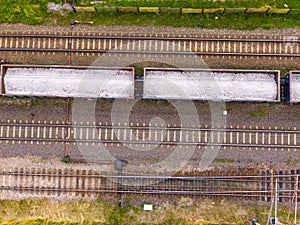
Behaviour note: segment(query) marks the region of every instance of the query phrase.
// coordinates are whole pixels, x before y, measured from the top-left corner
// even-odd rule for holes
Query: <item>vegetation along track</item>
[[[210,146],[259,148],[268,149],[278,149],[290,151],[297,151],[300,147],[300,131],[295,128],[288,129],[257,127],[229,127],[217,128],[205,126],[197,127],[182,127],[179,125],[168,125],[164,126],[156,124],[152,125],[138,124],[107,124],[83,122],[65,123],[41,121],[25,121],[25,123],[21,121],[3,121],[0,125],[0,141],[8,143],[53,143],[96,144],[104,144],[129,145],[135,144],[140,145],[171,146]]]
[[[261,57],[283,57],[294,58],[300,56],[299,40],[298,36],[291,36],[285,37],[276,36],[271,38],[263,36],[261,38],[244,36],[236,37],[238,36],[200,35],[195,35],[192,37],[169,35],[159,35],[147,34],[149,35],[136,34],[124,35],[126,34],[112,35],[96,35],[77,33],[68,32],[70,33],[54,34],[46,34],[28,33],[24,34],[16,33],[9,33],[5,32],[0,34],[0,51],[30,52],[55,54],[60,53],[70,54],[73,53],[85,55],[94,54],[102,54],[108,52],[112,53],[139,54],[166,54],[189,55],[193,54],[203,56],[223,56],[221,57],[235,56],[246,57],[250,56]]]
[[[122,194],[131,194],[176,195],[225,197],[266,201],[270,201],[275,197],[280,201],[293,201],[298,200],[299,192],[299,175],[300,171],[281,171],[277,174],[263,171],[258,172],[254,175],[250,173],[246,174],[238,174],[228,176],[223,173],[212,176],[207,172],[200,176],[164,176],[142,175],[111,172],[104,172],[100,173],[93,170],[77,170],[67,169],[15,168],[0,171],[0,191],[9,191],[18,192],[23,194],[27,193],[42,196],[60,196],[66,195],[94,197],[102,193]]]

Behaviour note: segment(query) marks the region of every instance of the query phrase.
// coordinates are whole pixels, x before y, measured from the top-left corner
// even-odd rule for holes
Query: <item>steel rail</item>
[[[293,133],[300,134],[300,130],[296,130],[290,129],[291,130],[273,129],[275,130],[269,129],[255,129],[255,127],[252,128],[254,129],[245,128],[247,129],[241,128],[240,129],[227,127],[228,128],[219,128],[185,127],[173,127],[169,126],[165,127],[153,126],[133,126],[111,125],[100,125],[96,124],[92,125],[87,125],[75,123],[69,123],[61,124],[51,123],[53,124],[47,123],[0,123],[0,126],[19,127],[50,127],[57,128],[55,127],[64,128],[88,128],[101,129],[99,128],[106,129],[129,129],[152,130],[176,130],[181,131],[179,130],[186,131],[201,131],[224,132],[244,132],[267,133]]]
[[[23,172],[1,171],[0,175],[13,176],[31,176],[54,177],[75,177],[96,178],[100,178],[98,177],[105,178],[138,179],[148,179],[162,180],[162,181],[170,179],[174,180],[197,181],[207,181],[205,180],[214,181],[248,181],[252,182],[263,181],[260,179],[269,178],[272,176],[270,175],[259,175],[245,176],[241,175],[231,176],[170,176],[136,175],[111,175],[101,174],[103,175],[95,174],[79,174],[73,173],[75,174],[67,173],[51,173]],[[273,174],[272,177],[280,179],[281,178],[295,178],[299,177],[299,174],[289,174],[285,175]],[[251,178],[257,178],[254,180]]]
[[[271,144],[258,144],[254,143],[250,144],[238,143],[234,143],[212,142],[190,142],[180,141],[182,142],[176,141],[145,141],[123,140],[106,140],[88,139],[84,139],[50,138],[33,138],[27,137],[29,138],[9,137],[0,137],[0,141],[7,141],[38,142],[43,142],[66,143],[91,143],[116,144],[114,143],[130,144],[143,145],[141,144],[156,145],[170,145],[193,146],[202,146],[211,147],[215,146],[220,147],[249,147],[272,148],[292,148],[299,149],[300,145],[293,145]]]
[[[94,140],[86,139],[76,139],[48,138],[17,138],[19,137],[12,138],[6,137],[2,137],[1,136],[0,141],[6,140],[4,141],[10,141],[43,142],[66,143],[93,143],[114,144],[118,143],[129,144],[144,145],[142,144],[155,145],[169,145],[192,146],[197,146],[216,147],[214,146],[221,147],[248,147],[273,148],[277,149],[278,148],[285,148],[289,149],[291,148],[295,149],[299,149],[300,145],[292,145],[270,144],[254,144],[256,143],[250,144],[236,143],[208,142],[188,142],[158,141],[145,141],[123,140],[98,140],[92,139]]]
[[[70,53],[68,52],[77,53],[106,53],[127,54],[147,54],[151,55],[155,54],[168,55],[168,54],[173,55],[202,55],[223,56],[241,56],[248,57],[246,56],[261,57],[300,57],[300,54],[282,53],[250,53],[228,52],[192,52],[188,51],[182,52],[174,51],[147,51],[125,50],[108,50],[86,49],[54,49],[34,48],[0,48],[0,51],[20,51],[41,52],[51,52]]]
[[[29,38],[64,38],[68,39],[72,38],[83,39],[114,39],[137,40],[159,40],[166,41],[164,40],[171,41],[215,41],[238,42],[272,42],[272,43],[276,42],[281,43],[279,42],[286,43],[300,43],[300,39],[273,39],[265,38],[267,39],[261,38],[219,38],[197,37],[163,37],[135,36],[114,36],[110,35],[106,36],[98,35],[100,36],[94,35],[62,35],[40,34],[0,34],[0,37],[6,37]]]
[[[257,197],[261,198],[270,197],[275,192],[272,190],[252,190],[230,191],[211,191],[189,190],[170,190],[148,189],[126,189],[125,187],[121,189],[113,188],[115,189],[92,189],[60,188],[56,188],[34,187],[18,187],[4,186],[0,186],[0,190],[21,191],[50,192],[48,191],[57,192],[64,192],[87,193],[117,193],[140,194],[158,194],[163,195],[161,194],[183,195],[181,194],[190,195],[194,195],[217,196],[241,197]],[[291,195],[295,193],[295,190],[277,190],[278,198],[291,198]],[[290,195],[285,195],[289,193]],[[300,191],[297,192],[300,193]]]

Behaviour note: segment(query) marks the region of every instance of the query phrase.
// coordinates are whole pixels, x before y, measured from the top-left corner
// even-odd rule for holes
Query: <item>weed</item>
[[[97,202],[100,204],[102,204],[103,201],[100,195],[99,195],[97,199]]]
[[[296,165],[300,164],[300,159],[296,158],[289,157],[287,160],[287,165],[292,166],[298,166]]]
[[[233,163],[234,161],[235,160],[224,158],[222,159],[215,159],[214,162],[217,163]]]
[[[130,205],[131,199],[132,201],[131,197],[126,197],[125,199],[125,203],[126,205]]]
[[[121,208],[118,204],[109,212],[108,219],[107,218],[108,224],[114,225],[127,224],[131,224],[130,220],[131,221],[135,221],[136,220],[137,212],[137,208],[128,204]]]
[[[135,76],[143,76],[144,72],[144,67],[143,66],[135,65],[134,66]]]
[[[31,108],[32,107],[37,106],[39,106],[40,99],[33,98],[29,99],[31,100],[30,103]]]
[[[249,115],[252,117],[258,117],[263,118],[269,115],[270,109],[270,105],[268,104],[260,104],[262,105],[258,105],[255,109],[255,110],[250,112]]]
[[[158,223],[158,225],[179,225],[177,224],[183,225],[187,225],[189,224],[185,219],[181,218],[175,218],[175,217],[170,215],[168,218],[161,223]]]
[[[159,163],[164,161],[164,159],[159,157],[155,159],[154,158],[154,163]]]

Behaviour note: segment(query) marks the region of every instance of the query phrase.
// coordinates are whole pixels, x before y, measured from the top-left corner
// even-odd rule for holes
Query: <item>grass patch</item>
[[[226,7],[237,8],[242,7],[255,8],[266,7],[283,8],[285,4],[291,8],[300,8],[300,2],[292,0],[241,0],[237,1],[237,0],[224,1],[216,0],[218,1],[196,0],[184,0],[180,1],[160,0],[151,1],[147,0],[107,0],[98,4],[104,5],[129,6],[152,7],[166,7],[197,8],[201,7],[204,8],[213,8],[222,7],[220,8]],[[78,4],[86,5],[90,5],[91,0],[78,0]]]
[[[250,29],[263,28],[268,29],[277,27],[280,28],[290,27],[292,28],[300,26],[300,15],[281,15],[249,14],[230,14],[218,15],[217,20],[215,14],[210,14],[206,15],[202,14],[179,14],[163,13],[158,15],[155,13],[124,13],[119,12],[115,13],[86,13],[70,14],[64,17],[60,15],[54,14],[50,17],[56,18],[54,24],[52,19],[49,25],[68,25],[70,20],[94,21],[94,25],[101,25],[110,26],[114,25],[141,26],[162,26],[179,27],[206,28],[210,29],[215,28],[242,29]]]
[[[294,14],[287,15],[279,14],[271,14],[269,15],[252,13],[246,14],[218,14],[217,20],[215,14],[206,15],[194,13],[180,14],[172,13],[172,8],[198,8],[243,8],[247,7],[251,8],[276,7],[284,8],[285,3],[291,8],[300,8],[300,1],[272,1],[274,0],[264,1],[260,0],[252,1],[247,0],[241,1],[215,1],[217,2],[203,0],[185,1],[170,1],[160,0],[154,1],[140,0],[124,1],[109,0],[105,3],[107,7],[101,12],[86,12],[70,13],[66,15],[61,15],[61,13],[53,13],[47,12],[47,0],[15,0],[17,1],[9,0],[2,3],[0,10],[0,23],[20,23],[46,25],[69,25],[70,20],[94,21],[94,26],[103,25],[107,26],[114,25],[159,26],[182,27],[220,28],[239,29],[250,29],[263,28],[267,29],[274,28],[281,28],[288,27],[292,28],[300,26],[300,14]],[[115,8],[109,6],[132,7],[136,9],[136,7],[163,7],[163,13],[157,14],[157,8],[152,8],[153,13],[136,13],[114,12]],[[78,0],[78,5],[89,6],[90,1],[84,0]],[[62,3],[59,0],[55,0],[54,3]]]
[[[0,18],[0,23],[17,23],[19,22],[29,24],[31,25],[42,24],[44,20],[44,18],[48,16],[47,9],[47,0],[28,0],[30,1],[22,0],[7,0],[2,2],[1,1],[0,13],[1,17]],[[55,0],[51,2],[55,2],[59,3],[62,1],[56,0]]]
[[[122,209],[117,205],[113,205],[106,203],[100,198],[96,201],[74,201],[66,202],[52,201],[45,199],[30,199],[18,201],[0,200],[0,224],[5,224],[9,225],[16,224],[62,224],[66,225],[75,224],[83,224],[87,225],[98,224],[122,225],[123,224],[184,224],[188,225],[219,224],[248,224],[254,215],[260,224],[266,224],[269,208],[269,204],[257,206],[252,203],[243,204],[241,203],[231,203],[224,200],[218,201],[214,201],[207,199],[203,199],[199,202],[194,202],[196,199],[189,199],[183,197],[177,199],[173,199],[156,205],[153,211],[144,211],[142,205],[134,206],[130,204],[131,199],[125,198],[125,205]],[[288,214],[287,208],[279,205],[278,216],[281,221],[285,221]],[[290,223],[293,218],[293,213],[290,216]]]
[[[266,103],[266,104],[257,105],[257,106],[253,111],[249,112],[249,115],[252,117],[257,117],[264,118],[268,116],[270,111],[270,105]]]
[[[144,67],[139,65],[130,65],[134,67],[135,76],[143,76],[144,72]]]
[[[232,163],[235,161],[231,159],[223,158],[225,159],[215,159],[214,162],[217,163]]]
[[[300,159],[289,157],[287,160],[287,165],[292,166],[298,166],[296,165],[300,164]]]

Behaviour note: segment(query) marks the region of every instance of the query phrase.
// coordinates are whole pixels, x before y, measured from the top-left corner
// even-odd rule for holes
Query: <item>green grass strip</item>
[[[246,9],[247,8],[225,8],[225,12],[226,14],[229,13],[229,14],[232,13],[237,14],[241,14],[245,13]]]
[[[105,6],[103,7],[95,7],[96,11],[96,12],[100,12],[111,13],[117,12],[117,7],[109,6]]]
[[[272,28],[293,28],[300,27],[300,14],[290,14],[286,15],[282,14],[229,14],[219,14],[217,19],[215,16],[217,14],[196,14],[188,13],[184,14],[162,13],[158,15],[154,13],[124,13],[118,12],[116,13],[90,13],[70,14],[65,17],[61,17],[55,20],[55,25],[69,25],[70,20],[93,21],[95,26],[103,25],[106,26],[120,25],[135,26],[161,26],[180,27],[203,28],[213,29],[216,28],[241,29],[253,30],[259,28],[269,29]]]
[[[70,20],[93,21],[95,26],[103,25],[111,26],[115,25],[156,26],[187,27],[209,28],[250,29],[263,28],[267,29],[272,28],[291,28],[300,27],[300,4],[292,4],[288,1],[276,1],[276,4],[269,4],[269,0],[262,6],[262,1],[254,0],[257,4],[237,4],[229,8],[216,8],[223,5],[219,2],[215,3],[213,8],[205,8],[181,7],[188,4],[184,1],[179,2],[183,4],[173,4],[173,1],[162,1],[165,3],[159,6],[152,6],[149,8],[142,7],[144,0],[140,0],[140,10],[135,6],[128,7],[122,6],[100,5],[96,5],[92,7],[87,4],[83,7],[91,7],[84,9],[89,9],[94,12],[88,12],[89,10],[82,10],[81,12],[64,14],[47,11],[47,0],[6,0],[0,8],[0,23],[23,23],[33,25],[70,25]],[[247,10],[245,6],[250,6],[259,5],[257,12],[254,7]],[[285,2],[289,7],[299,5],[299,8],[284,8]],[[134,0],[132,1],[123,1],[124,5],[130,5]],[[206,4],[200,5],[198,3],[197,7],[204,7]],[[195,0],[194,2],[202,3],[201,1]],[[56,4],[62,1],[55,0]],[[78,1],[79,5],[84,1]],[[242,2],[250,2],[246,0]],[[225,6],[230,6],[230,3]],[[162,2],[158,0],[156,2]]]
[[[160,12],[163,13],[171,13],[180,14],[181,12],[181,8],[176,8],[164,7],[160,7]]]
[[[291,9],[290,13],[288,14],[300,14],[300,9]]]
[[[223,224],[249,224],[254,215],[260,223],[264,225],[267,220],[269,209],[269,204],[265,203],[258,206],[255,204],[242,204],[224,199],[222,200],[213,200],[206,198],[194,202],[194,198],[176,196],[173,200],[168,198],[165,202],[157,203],[153,202],[154,206],[154,211],[143,211],[143,205],[132,205],[131,202],[140,201],[138,196],[131,196],[124,199],[125,206],[121,208],[117,205],[112,205],[102,201],[100,195],[97,201],[51,201],[47,199],[28,199],[17,201],[11,200],[0,200],[0,225],[82,225],[124,225],[130,224],[173,225],[182,224],[186,225]],[[294,214],[287,211],[286,206],[279,205],[278,210],[278,217],[283,221],[290,216],[286,224],[292,224]],[[219,163],[231,163],[226,159],[219,159]],[[268,107],[264,107],[258,112],[268,111]]]
[[[146,0],[108,0],[102,1],[98,4],[107,5],[125,6],[148,7],[162,7],[185,8],[259,8],[263,7],[282,8],[286,7],[291,8],[300,8],[300,1],[292,0],[225,0],[227,1],[219,0],[210,1],[206,0],[179,0],[175,1],[169,0],[150,0],[152,1]],[[86,5],[90,4],[91,0],[78,0],[78,4]]]
[[[118,12],[134,13],[137,13],[138,11],[138,7],[122,7],[118,6],[117,9]]]

